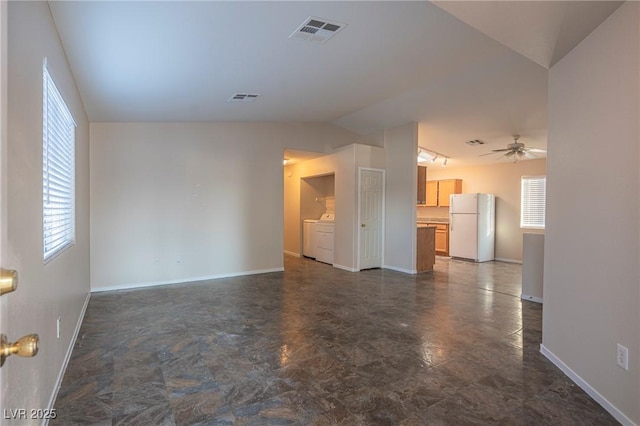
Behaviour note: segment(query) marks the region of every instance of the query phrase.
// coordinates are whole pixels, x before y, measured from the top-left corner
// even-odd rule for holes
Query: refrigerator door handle
[[[453,231],[454,219],[454,214],[450,214],[450,231]]]

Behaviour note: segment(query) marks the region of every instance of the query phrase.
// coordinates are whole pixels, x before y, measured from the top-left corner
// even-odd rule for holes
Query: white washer
[[[303,256],[316,259],[316,233],[315,226],[318,220],[312,219],[305,219],[303,222]]]

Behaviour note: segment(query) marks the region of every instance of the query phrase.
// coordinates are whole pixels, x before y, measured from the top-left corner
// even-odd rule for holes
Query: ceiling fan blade
[[[523,151],[525,157],[532,159],[537,158],[539,158],[538,157],[528,150]]]
[[[516,154],[516,152],[515,151],[511,151],[507,153],[506,152],[505,157],[509,158]]]
[[[490,152],[488,153],[478,155],[480,156],[484,156],[498,154],[495,152]]]
[[[494,152],[501,152],[512,151],[512,149],[511,148],[508,148],[504,149],[497,149],[491,150]]]
[[[546,153],[547,151],[546,149],[532,148],[526,148],[526,151],[530,152],[541,153]]]

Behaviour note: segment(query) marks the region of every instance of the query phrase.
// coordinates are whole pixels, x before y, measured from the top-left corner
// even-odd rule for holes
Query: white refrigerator
[[[473,260],[477,262],[494,261],[495,224],[495,196],[491,194],[471,193],[473,194],[451,194],[450,199],[450,219],[449,228],[450,232],[449,253],[451,257]]]

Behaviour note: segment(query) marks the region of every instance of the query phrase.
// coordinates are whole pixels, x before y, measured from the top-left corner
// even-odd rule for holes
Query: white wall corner
[[[333,264],[333,267],[343,270],[351,272],[357,272],[360,271],[356,268],[354,268],[338,264]]]
[[[85,315],[90,300],[91,292],[87,293],[75,328],[71,339],[64,359],[57,377],[54,388],[48,403],[48,410],[53,410],[55,402],[64,377],[65,372],[71,357],[73,349],[77,340]],[[48,424],[48,419],[47,417],[44,424]]]
[[[623,425],[628,426],[638,426],[634,422],[623,413],[603,396],[592,387],[592,386],[576,373],[552,352],[542,344],[540,346],[540,352],[547,358],[599,404],[617,420]]]
[[[505,258],[495,258],[495,261],[498,261],[508,263],[521,264],[523,263],[522,260]]]
[[[397,267],[389,265],[383,265],[383,268],[407,274],[417,275],[417,270],[415,269],[409,269]]]
[[[530,301],[542,304],[543,303],[543,299],[539,297],[529,295],[522,293],[521,295],[521,299],[524,300]]]

